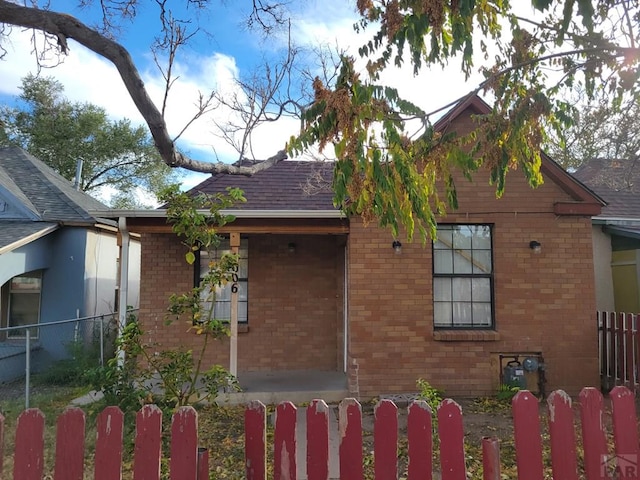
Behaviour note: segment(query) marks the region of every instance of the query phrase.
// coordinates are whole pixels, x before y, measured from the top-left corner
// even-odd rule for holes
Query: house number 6
[[[237,265],[233,267],[232,281],[231,290],[232,293],[237,293],[238,291],[238,283],[237,283],[239,279],[237,272],[238,271],[238,267]]]

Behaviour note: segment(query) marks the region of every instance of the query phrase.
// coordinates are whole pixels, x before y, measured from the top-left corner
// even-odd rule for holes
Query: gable
[[[581,215],[594,216],[600,213],[605,202],[596,194],[566,171],[545,153],[541,151],[541,171],[544,183],[535,189],[530,187],[521,171],[516,170],[507,172],[507,184],[503,198],[516,203],[515,207],[526,211],[550,204],[554,213],[558,215]],[[434,124],[434,128],[441,132],[456,132],[462,135],[469,133],[475,128],[475,116],[488,115],[492,108],[476,95],[472,95],[464,100]],[[480,170],[474,174],[474,188],[482,188],[482,184],[488,184],[488,171]],[[492,190],[495,197],[495,187],[491,186]],[[465,181],[458,182],[458,187]],[[457,198],[461,198],[459,190]],[[487,193],[475,192],[482,195]]]
[[[2,187],[0,187],[0,220],[36,220],[38,217],[21,203],[16,201],[14,197],[2,191]]]

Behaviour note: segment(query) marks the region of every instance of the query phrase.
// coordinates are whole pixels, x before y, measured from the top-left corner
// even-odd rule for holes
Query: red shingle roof
[[[254,210],[334,210],[332,188],[333,162],[325,162],[285,160],[250,177],[224,174],[217,174],[193,188],[190,192],[216,193],[225,191],[227,187],[238,187],[244,191],[248,202],[233,207]],[[589,206],[594,213],[600,211],[600,206],[605,202],[548,157],[543,154],[541,170],[544,176],[554,182],[570,195],[575,202]],[[453,108],[433,126],[440,131],[446,129],[453,120],[467,111],[471,113],[481,115],[490,113],[491,109],[478,95],[470,95]]]
[[[322,162],[285,160],[252,176],[243,176],[223,174],[214,175],[190,190],[191,194],[199,192],[210,194],[225,192],[227,187],[237,187],[244,191],[247,202],[233,207],[237,208],[255,210],[336,210],[333,204],[333,194],[331,186],[333,171],[333,162]]]

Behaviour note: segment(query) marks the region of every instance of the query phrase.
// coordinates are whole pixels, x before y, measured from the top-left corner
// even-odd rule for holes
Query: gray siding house
[[[43,163],[18,147],[0,148],[0,382],[8,382],[25,374],[25,330],[14,327],[37,324],[42,326],[30,330],[33,367],[37,368],[67,356],[67,343],[78,339],[79,330],[86,335],[89,330],[79,328],[83,322],[46,326],[50,322],[108,314],[115,311],[117,286],[119,249],[117,239],[117,224],[113,221],[95,217],[91,212],[108,210],[105,205],[86,194],[74,189],[72,184]],[[139,254],[139,245],[132,248],[130,296],[132,302],[137,302],[139,271],[134,257]]]

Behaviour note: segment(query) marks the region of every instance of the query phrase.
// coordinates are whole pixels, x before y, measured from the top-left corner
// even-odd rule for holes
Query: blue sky
[[[286,35],[266,37],[243,28],[241,21],[250,2],[240,1],[213,2],[213,11],[200,18],[201,27],[214,35],[201,37],[178,60],[176,70],[180,77],[171,92],[167,118],[170,134],[176,135],[194,114],[193,106],[198,93],[217,89],[234,92],[233,78],[249,75],[255,66],[281,52],[286,43]],[[42,72],[58,79],[65,87],[65,93],[70,100],[90,102],[104,107],[114,119],[126,117],[137,123],[142,121],[113,66],[74,42],[70,42],[71,51],[62,64]],[[299,0],[292,3],[292,39],[298,45],[310,47],[321,43],[345,47],[354,55],[367,38],[354,32],[353,25],[356,19],[354,1],[336,0]],[[400,92],[426,110],[431,110],[458,98],[474,88],[480,79],[478,75],[466,82],[456,61],[446,69],[435,68],[414,78],[410,65],[386,72],[382,80],[399,88]],[[163,89],[162,79],[153,62],[149,47],[158,23],[154,3],[148,3],[139,10],[139,16],[133,25],[126,26],[116,39],[131,53],[153,100],[160,106]],[[36,61],[31,53],[30,33],[14,29],[7,45],[8,55],[0,64],[0,102],[5,103],[19,93],[20,80],[29,72],[36,73]],[[211,118],[202,118],[187,130],[179,145],[200,161],[236,161],[237,153],[212,133],[214,129]],[[277,124],[268,126],[256,132],[253,138],[255,158],[266,158],[282,148],[290,135],[295,134],[299,122],[285,119]],[[51,9],[74,15],[87,24],[93,23],[91,12],[75,8],[76,2],[69,0],[52,0]],[[218,109],[212,115],[222,123],[229,113]],[[200,181],[203,177],[191,177],[190,183]]]

